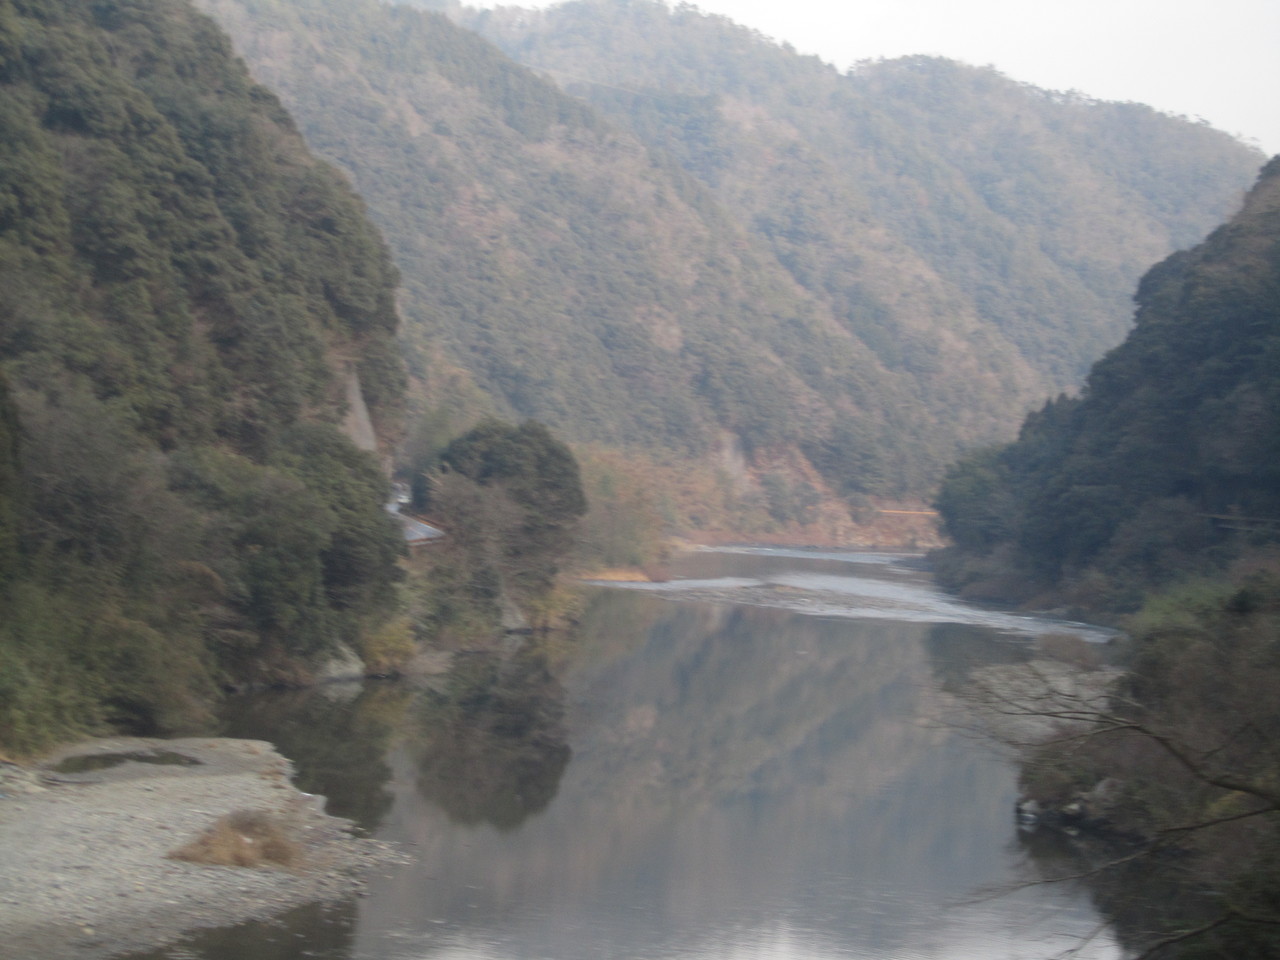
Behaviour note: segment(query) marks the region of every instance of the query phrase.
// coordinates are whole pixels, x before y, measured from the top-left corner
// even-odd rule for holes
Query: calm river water
[[[465,657],[447,686],[428,696],[391,684],[257,698],[236,704],[223,733],[272,739],[298,766],[301,787],[330,797],[330,809],[412,853],[414,862],[381,870],[364,897],[336,907],[304,909],[275,922],[206,933],[155,957],[209,960],[669,960],[1030,960],[1053,957],[1094,935],[1076,956],[1096,960],[1120,956],[1084,890],[1067,884],[1018,885],[1039,875],[1014,824],[1015,773],[1009,757],[980,738],[944,723],[951,689],[976,665],[1022,660],[1039,634],[1074,632],[1099,640],[1088,628],[985,611],[947,599],[910,565],[882,555],[747,550],[698,554],[682,562],[674,582],[640,588],[591,588],[580,632],[541,651]]]

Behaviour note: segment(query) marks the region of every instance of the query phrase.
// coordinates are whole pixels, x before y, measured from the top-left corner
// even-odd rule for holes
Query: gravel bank
[[[196,928],[227,925],[266,916],[304,903],[352,896],[370,867],[397,856],[385,845],[351,836],[346,822],[322,814],[323,799],[300,793],[289,782],[290,764],[266,742],[222,739],[160,740],[114,737],[66,747],[34,769],[0,763],[0,960],[93,960],[157,946]],[[241,810],[263,811],[279,822],[303,852],[298,865],[290,869],[210,866],[169,859],[165,855],[197,838],[224,815]],[[109,767],[81,772],[54,772],[67,757],[127,754],[175,763],[125,761]]]

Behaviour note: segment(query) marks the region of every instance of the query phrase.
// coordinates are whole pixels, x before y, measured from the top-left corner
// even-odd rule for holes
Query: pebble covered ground
[[[240,740],[110,738],[66,747],[34,768],[0,762],[0,960],[94,960],[158,946],[196,928],[227,925],[271,915],[303,903],[354,896],[369,868],[399,856],[381,843],[352,836],[347,823],[322,813],[323,799],[298,792],[289,782],[290,764],[266,742]],[[303,853],[292,868],[211,866],[170,859],[166,855],[196,838],[223,816],[242,809],[267,813],[284,825]],[[67,772],[66,758],[90,756],[100,760],[119,755],[142,756],[99,769]]]

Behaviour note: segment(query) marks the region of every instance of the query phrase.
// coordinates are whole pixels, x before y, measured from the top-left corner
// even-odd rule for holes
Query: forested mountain
[[[1195,242],[1231,212],[1262,157],[1222,133],[1164,116],[1142,105],[1094,102],[1017,83],[993,71],[926,56],[862,64],[846,74],[719,17],[650,0],[580,0],[538,12],[509,8],[487,11],[453,9],[450,14],[677,158],[682,168],[704,183],[830,313],[892,369],[907,372],[933,412],[956,399],[1007,424],[1011,404],[1075,385],[1096,357],[1123,338],[1129,297],[1141,270],[1168,252]],[[961,356],[992,378],[966,387],[950,384],[946,369]]]
[[[544,421],[571,440],[731,467],[748,505],[754,497],[776,520],[802,520],[823,485],[846,495],[924,492],[958,450],[1004,437],[1040,397],[1076,385],[1088,362],[1124,335],[1129,292],[1141,266],[1200,235],[1232,209],[1260,158],[1227,136],[1138,107],[1093,104],[1020,86],[993,73],[927,59],[888,64],[847,76],[717,18],[649,3],[574,3],[548,11],[448,12],[591,101],[572,98],[437,13],[367,0],[199,0],[227,27],[257,77],[280,92],[315,150],[347,171],[389,239],[404,277],[405,342],[420,401]]]
[[[595,0],[559,5],[541,13],[508,10],[454,13],[522,62],[543,71],[679,159],[794,276],[889,367],[912,374],[915,388],[935,409],[958,396],[942,397],[948,366],[968,348],[978,369],[997,375],[958,394],[975,411],[994,392],[1027,398],[1016,372],[1028,369],[1034,390],[1075,387],[1095,357],[1124,336],[1130,294],[1141,271],[1167,251],[1191,244],[1232,211],[1262,158],[1225,135],[1133,104],[1100,103],[1019,84],[992,71],[925,56],[862,64],[846,74],[688,5],[672,11],[659,3]],[[1007,422],[1007,402],[994,415]]]
[[[902,378],[893,376],[821,310],[698,186],[631,136],[443,17],[363,0],[209,0],[204,5],[228,26],[258,76],[282,93],[314,147],[348,171],[393,245],[404,277],[403,304],[410,369],[433,402],[468,389],[502,417],[536,417],[578,441],[699,456],[717,448],[722,430],[747,446],[822,445],[843,429],[862,438],[860,455],[897,481],[929,459],[915,423],[928,423],[927,411]]]
[[[376,625],[392,598],[401,537],[382,509],[387,484],[372,453],[359,451],[341,430],[359,386],[388,444],[396,439],[405,374],[395,348],[394,265],[342,176],[312,157],[277,98],[251,80],[219,27],[181,1],[0,0],[0,654],[0,746],[23,751],[108,720],[135,732],[180,727],[220,684],[303,677],[314,658]]]
[[[1112,654],[1125,669],[1106,684],[1106,696],[1080,695],[1088,687],[1035,668],[1018,683],[977,695],[1004,718],[1022,715],[1046,724],[1042,741],[1025,749],[1021,784],[1031,808],[1083,840],[1081,861],[1064,872],[1085,879],[1128,953],[1146,958],[1277,957],[1280,892],[1276,739],[1280,726],[1280,550],[1280,157],[1267,164],[1240,212],[1193,249],[1173,255],[1149,271],[1138,287],[1136,325],[1126,340],[1093,367],[1081,396],[1055,400],[1027,419],[1017,442],[972,456],[951,469],[940,490],[939,509],[956,546],[937,559],[941,575],[974,596],[1074,607],[1086,614],[1123,614],[1127,635]]]
[[[976,594],[1001,594],[1015,599],[1049,593],[1091,606],[1133,607],[1145,589],[1187,576],[1220,572],[1243,556],[1273,548],[1280,535],[1280,160],[1267,164],[1241,212],[1192,250],[1173,255],[1148,272],[1138,287],[1136,325],[1126,341],[1094,366],[1081,398],[1060,398],[1026,420],[1018,442],[971,457],[950,470],[938,503],[957,549],[944,568],[954,582]]]

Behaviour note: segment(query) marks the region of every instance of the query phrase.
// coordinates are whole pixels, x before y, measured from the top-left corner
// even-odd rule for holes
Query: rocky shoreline
[[[245,740],[109,738],[65,747],[33,768],[0,763],[0,960],[98,960],[169,943],[188,931],[264,918],[306,903],[341,899],[357,894],[369,869],[400,857],[384,844],[352,835],[349,823],[323,814],[323,798],[302,794],[290,782],[291,765],[269,743]],[[295,855],[289,865],[223,866],[172,859],[172,853],[206,834],[220,819],[246,810],[277,823]]]

